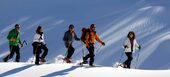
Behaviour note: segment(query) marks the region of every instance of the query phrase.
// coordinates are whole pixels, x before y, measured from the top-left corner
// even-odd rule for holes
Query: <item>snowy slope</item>
[[[90,23],[95,23],[97,26],[97,31],[101,38],[106,42],[106,46],[101,48],[100,52],[96,52],[95,60],[95,64],[106,66],[111,66],[120,60],[120,56],[123,51],[122,44],[129,30],[132,30],[136,32],[137,38],[142,47],[140,54],[139,61],[137,65],[138,69],[161,70],[170,69],[170,64],[169,60],[170,56],[169,48],[170,44],[170,21],[169,23],[170,17],[170,0],[68,0],[12,0],[14,1],[8,0],[0,0],[0,55],[1,63],[3,57],[7,55],[9,51],[8,47],[8,43],[6,37],[9,30],[17,23],[21,24],[22,39],[28,41],[28,46],[23,47],[21,50],[21,61],[25,62],[29,61],[32,56],[32,45],[31,47],[33,37],[35,33],[35,30],[38,25],[42,25],[45,29],[46,42],[49,49],[49,53],[47,59],[49,63],[54,63],[58,55],[64,55],[66,51],[62,39],[64,32],[68,29],[68,25],[72,23],[76,25],[75,30],[79,37],[81,34],[81,28],[85,26],[85,27],[89,27]],[[72,60],[76,61],[82,58],[82,42],[75,42],[74,46],[76,50],[74,56],[73,54]],[[132,65],[132,69],[136,64],[136,55],[139,53],[134,53],[134,59]],[[98,43],[96,43],[96,51],[100,47]],[[121,62],[125,61],[125,54]]]
[[[0,76],[3,77],[3,76],[10,77],[168,77],[170,76],[169,71],[170,73],[170,70],[140,70],[130,69],[116,68],[100,66],[96,67],[81,67],[77,66],[74,64],[46,64],[38,66],[32,64],[24,63],[0,63]]]

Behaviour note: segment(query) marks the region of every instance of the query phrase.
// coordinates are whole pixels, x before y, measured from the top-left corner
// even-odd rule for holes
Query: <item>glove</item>
[[[140,51],[141,47],[140,44],[138,48],[139,48]]]
[[[124,48],[128,48],[128,46],[126,45],[124,45]]]
[[[21,45],[22,48],[23,46],[23,44],[19,44]]]
[[[105,46],[105,44],[106,43],[102,42],[102,45]]]

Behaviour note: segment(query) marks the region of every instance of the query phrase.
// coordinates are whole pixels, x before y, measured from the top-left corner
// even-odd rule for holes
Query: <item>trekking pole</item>
[[[100,47],[95,51],[98,52],[99,52],[100,48],[101,50],[102,45],[100,45]]]
[[[84,47],[82,43],[82,59],[84,56],[84,48],[83,50]]]
[[[136,69],[138,64],[140,52],[140,49],[137,55],[135,68]]]
[[[27,45],[27,43],[25,39],[22,44],[25,45],[23,44]]]
[[[82,43],[82,56],[83,54],[82,59],[85,55],[84,46],[84,43]]]

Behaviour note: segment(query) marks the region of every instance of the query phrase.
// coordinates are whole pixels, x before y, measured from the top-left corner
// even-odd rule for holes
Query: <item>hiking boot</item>
[[[5,62],[9,61],[5,58],[2,60]]]
[[[71,60],[67,59],[69,60],[65,63],[72,63]]]
[[[83,61],[82,64],[87,64],[89,62],[87,61]]]
[[[66,63],[71,63],[70,59],[66,57],[63,59]]]
[[[95,67],[96,66],[92,64],[88,65],[91,67]]]
[[[42,62],[46,62],[47,61],[43,58],[42,57],[40,61]]]

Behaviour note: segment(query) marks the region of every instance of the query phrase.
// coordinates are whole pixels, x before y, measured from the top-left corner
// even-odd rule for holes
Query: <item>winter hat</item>
[[[19,24],[15,24],[15,28],[20,28],[20,25]]]
[[[82,29],[82,32],[86,32],[86,28],[84,26]]]
[[[90,27],[91,28],[96,28],[96,25],[95,24],[91,24]]]
[[[75,25],[71,24],[69,25],[69,29],[72,28],[74,28],[74,26]]]

